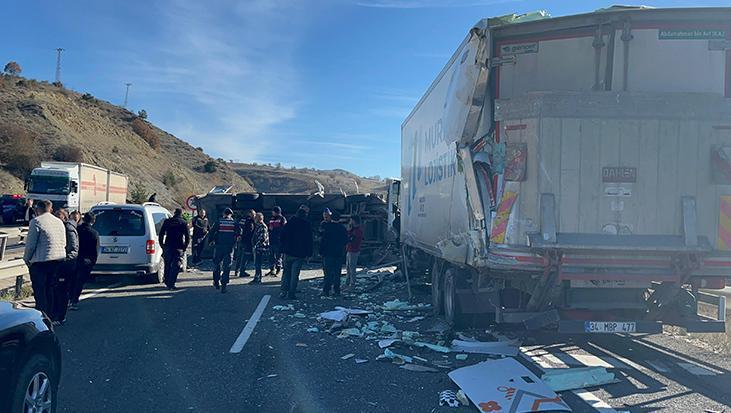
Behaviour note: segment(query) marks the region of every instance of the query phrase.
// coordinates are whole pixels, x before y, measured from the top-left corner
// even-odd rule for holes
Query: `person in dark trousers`
[[[269,254],[269,250],[270,246],[269,241],[268,227],[264,221],[264,217],[262,213],[257,213],[254,219],[255,227],[252,239],[255,269],[255,273],[254,278],[250,284],[257,284],[261,282],[263,261],[265,257]]]
[[[290,219],[284,227],[281,234],[281,249],[284,255],[284,263],[282,276],[280,297],[285,298],[296,299],[297,286],[301,269],[305,261],[312,256],[313,250],[313,236],[311,227],[307,217],[310,210],[304,205],[300,206],[295,216]]]
[[[65,322],[69,301],[69,296],[71,281],[75,276],[78,253],[79,253],[79,240],[75,221],[72,220],[66,210],[62,209],[58,209],[54,215],[64,223],[66,240],[66,256],[64,260],[60,265],[56,273],[53,284],[52,301],[49,317],[55,325],[59,325]]]
[[[221,289],[221,293],[226,293],[226,288],[229,281],[231,263],[233,258],[234,248],[236,244],[238,231],[237,225],[233,218],[233,212],[230,208],[226,208],[218,222],[214,225],[209,234],[209,241],[214,247],[214,252],[213,261],[214,265],[213,274],[213,284],[216,289]]]
[[[282,214],[281,208],[278,206],[274,206],[272,210],[272,215],[269,221],[268,225],[271,255],[270,266],[270,270],[268,274],[274,276],[278,275],[282,268],[281,236],[281,232],[287,221],[285,217]]]
[[[241,277],[248,277],[251,275],[246,272],[247,265],[253,259],[252,240],[255,226],[254,219],[256,213],[253,209],[249,209],[246,214],[239,222],[239,227],[240,235],[237,244],[237,257],[235,270],[235,274]]]
[[[348,241],[347,231],[343,225],[332,220],[332,214],[330,210],[326,208],[323,213],[323,220],[320,226],[321,231],[320,252],[323,262],[323,271],[324,275],[322,296],[329,296],[331,289],[337,297],[340,295],[341,272],[345,254],[345,248]]]
[[[190,242],[190,235],[187,222],[182,216],[182,208],[176,208],[172,217],[165,220],[162,225],[159,235],[159,242],[163,249],[164,267],[164,281],[168,289],[175,290],[178,276],[183,267],[183,262],[184,256]]]
[[[205,245],[205,239],[208,234],[210,227],[206,212],[204,209],[200,209],[197,216],[193,220],[192,258],[192,264],[199,264],[201,261],[201,255]]]
[[[36,309],[47,314],[51,314],[52,294],[52,287],[56,272],[66,256],[66,230],[63,222],[52,214],[52,201],[44,200],[34,204],[36,208],[36,216],[30,221],[23,258],[29,269]]]
[[[77,227],[77,231],[79,239],[79,251],[77,263],[77,270],[75,278],[72,280],[70,288],[70,310],[77,310],[80,296],[83,290],[84,283],[89,281],[92,270],[97,261],[100,245],[98,232],[93,227],[95,220],[95,215],[89,212],[82,215],[82,223]]]

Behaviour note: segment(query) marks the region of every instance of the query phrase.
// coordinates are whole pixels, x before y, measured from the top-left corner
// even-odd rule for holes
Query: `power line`
[[[130,83],[125,83],[126,87],[125,95],[124,100],[123,107],[125,108],[127,107],[128,99],[129,89],[132,84]]]
[[[56,84],[61,82],[61,53],[66,49],[60,48],[56,49],[57,53],[56,72],[55,76],[55,80]]]

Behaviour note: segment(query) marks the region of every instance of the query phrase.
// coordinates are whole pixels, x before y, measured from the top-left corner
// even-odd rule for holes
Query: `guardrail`
[[[4,293],[10,290],[14,290],[16,296],[20,294],[23,284],[29,281],[28,276],[28,269],[22,259],[16,259],[18,260],[4,261],[0,261],[0,293]]]

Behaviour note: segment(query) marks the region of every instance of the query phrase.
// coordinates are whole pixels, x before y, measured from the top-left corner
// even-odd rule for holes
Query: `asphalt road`
[[[212,289],[209,272],[183,274],[178,290],[171,292],[158,285],[139,285],[125,277],[101,278],[76,312],[70,312],[67,323],[56,330],[65,353],[59,404],[60,412],[137,411],[177,412],[184,411],[217,412],[224,411],[247,412],[472,412],[475,407],[439,408],[437,393],[446,389],[458,389],[443,370],[436,373],[411,372],[374,359],[382,352],[374,341],[361,338],[340,338],[324,332],[307,332],[307,327],[324,327],[315,320],[317,314],[338,305],[363,307],[406,295],[404,284],[386,285],[372,294],[335,300],[318,298],[318,280],[300,283],[300,300],[294,302],[294,310],[278,311],[273,306],[291,303],[278,298],[276,285],[249,286],[246,279],[234,279],[226,295]],[[577,393],[565,392],[561,395],[576,412],[726,411],[731,407],[731,361],[728,355],[714,354],[679,337],[564,336],[516,333],[523,341],[524,363],[536,372],[542,367],[602,365],[616,373],[621,382]],[[228,352],[265,294],[272,297],[241,353]],[[438,320],[428,316],[422,321],[409,323],[412,314],[382,316],[402,330],[424,331]],[[408,353],[430,359],[450,360],[452,369],[486,359],[472,354],[466,361],[456,361],[453,354],[444,355],[421,349]],[[599,400],[593,409],[586,401],[593,397]],[[345,360],[340,357],[350,353],[356,356]],[[354,359],[367,359],[359,365]]]

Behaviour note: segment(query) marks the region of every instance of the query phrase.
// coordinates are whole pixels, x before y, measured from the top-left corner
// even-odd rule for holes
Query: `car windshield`
[[[114,209],[101,209],[93,211],[96,217],[96,221],[94,227],[100,236],[141,236],[145,235],[144,217],[142,212],[134,210]]]
[[[40,194],[60,194],[65,195],[70,193],[70,181],[68,177],[60,176],[31,176],[29,180],[28,192]]]

